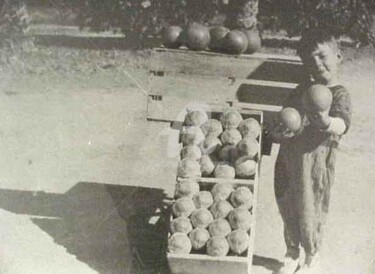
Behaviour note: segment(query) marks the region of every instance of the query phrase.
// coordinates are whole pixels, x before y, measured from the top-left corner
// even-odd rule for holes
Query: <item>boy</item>
[[[287,250],[283,266],[275,273],[284,274],[290,274],[294,273],[303,274],[312,273],[327,274],[319,268],[319,253],[321,246],[323,226],[328,212],[330,192],[334,177],[335,157],[340,137],[349,130],[351,115],[351,108],[350,97],[346,89],[338,83],[337,68],[342,59],[342,55],[334,35],[328,31],[316,30],[308,30],[303,34],[299,44],[298,54],[301,58],[303,65],[311,78],[299,85],[286,102],[285,107],[292,107],[299,111],[302,119],[302,124],[299,130],[295,132],[288,129],[282,124],[277,125],[272,133],[275,142],[281,143],[275,167],[275,193],[277,202],[284,224],[284,234]],[[317,89],[311,93],[311,87],[317,84],[333,93],[327,96],[322,89]],[[300,244],[305,252],[305,262],[299,267]],[[322,105],[328,102],[327,109]]]

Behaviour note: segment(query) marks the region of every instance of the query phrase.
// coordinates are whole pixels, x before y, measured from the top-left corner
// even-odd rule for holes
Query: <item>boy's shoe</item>
[[[275,272],[273,273],[278,274],[294,274],[297,269],[299,265],[299,257],[295,258],[294,258],[288,254],[287,254],[284,259],[283,265]]]
[[[318,254],[314,254],[316,255],[306,255],[305,264],[295,273],[298,274],[322,274],[320,264],[320,258]]]

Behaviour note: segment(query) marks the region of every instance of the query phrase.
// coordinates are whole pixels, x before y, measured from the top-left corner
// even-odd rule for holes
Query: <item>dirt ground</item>
[[[166,273],[162,252],[165,244],[165,226],[163,201],[173,190],[177,157],[173,157],[166,151],[171,137],[169,124],[146,121],[147,97],[144,92],[151,89],[146,69],[148,60],[146,52],[48,47],[40,46],[31,51],[13,54],[1,53],[0,65],[0,164],[0,274],[97,273]],[[323,253],[324,274],[371,274],[375,273],[375,180],[375,144],[373,140],[375,133],[375,77],[375,52],[369,48],[361,51],[346,49],[346,59],[341,70],[341,81],[351,92],[354,107],[353,124],[350,132],[342,141],[337,162],[337,171]],[[272,155],[263,157],[257,221],[254,274],[271,273],[279,265],[285,251],[283,243],[281,218],[278,214],[273,193],[273,166],[277,150],[275,146]]]

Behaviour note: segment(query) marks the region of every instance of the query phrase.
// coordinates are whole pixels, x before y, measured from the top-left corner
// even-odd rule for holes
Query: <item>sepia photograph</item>
[[[375,274],[375,183],[375,0],[0,0],[0,274]]]

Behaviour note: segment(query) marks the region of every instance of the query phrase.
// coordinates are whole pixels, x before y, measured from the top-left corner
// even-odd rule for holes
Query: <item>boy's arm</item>
[[[343,119],[336,117],[329,117],[329,124],[327,128],[326,129],[322,129],[322,131],[332,134],[342,135],[343,134],[346,132],[347,127]]]
[[[342,135],[346,133],[350,125],[351,119],[351,105],[349,93],[347,91],[344,87],[340,86],[338,90],[335,90],[333,101],[329,112],[323,112],[314,116],[309,120],[322,131],[332,134]]]
[[[328,129],[327,127],[327,132],[334,133],[341,135],[346,133],[349,128],[351,123],[352,107],[350,95],[344,86],[339,88],[334,96],[331,108],[329,115],[331,119],[331,123]]]

